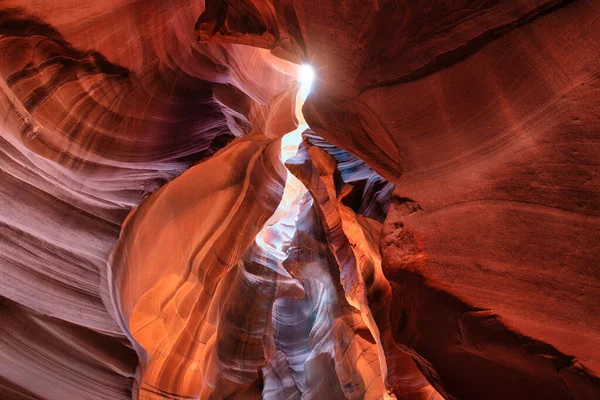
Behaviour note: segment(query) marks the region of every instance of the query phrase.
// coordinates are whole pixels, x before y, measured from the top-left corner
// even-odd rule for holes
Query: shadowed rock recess
[[[201,399],[600,400],[600,2],[593,0],[421,0],[0,0],[0,400],[143,399]],[[306,80],[308,64],[314,69],[315,81]]]

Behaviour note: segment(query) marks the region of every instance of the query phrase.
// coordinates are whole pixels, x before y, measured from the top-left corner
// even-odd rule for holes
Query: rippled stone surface
[[[600,8],[593,0],[454,1],[174,0],[40,1],[4,0],[0,6],[0,398],[12,399],[236,398],[295,399],[600,399],[600,282],[599,87]],[[309,62],[318,77],[299,117],[297,64]],[[281,160],[281,137],[295,130],[301,144],[295,157]],[[283,202],[284,188],[295,178],[299,196]]]

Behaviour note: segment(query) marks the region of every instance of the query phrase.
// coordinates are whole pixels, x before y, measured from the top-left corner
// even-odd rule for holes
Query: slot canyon
[[[158,399],[375,400],[600,400],[600,1],[589,0],[0,0],[0,400]]]

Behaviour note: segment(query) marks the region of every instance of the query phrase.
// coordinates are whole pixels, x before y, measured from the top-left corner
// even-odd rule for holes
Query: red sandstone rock
[[[4,0],[0,9],[0,398],[157,398],[185,396],[205,398],[379,398],[386,392],[407,399],[600,399],[600,274],[598,87],[599,7],[594,1],[526,0],[515,2],[457,1],[316,1],[312,0],[40,1]],[[303,113],[314,133],[306,132],[304,149],[286,164],[307,186],[293,236],[284,245],[285,260],[253,239],[276,210],[286,172],[278,159],[280,136],[297,127],[294,66],[278,58],[313,64],[318,76]]]

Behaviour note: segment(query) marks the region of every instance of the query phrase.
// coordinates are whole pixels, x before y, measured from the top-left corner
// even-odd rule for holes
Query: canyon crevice
[[[600,4],[591,0],[452,1],[264,0],[39,0],[0,0],[0,399],[322,399],[591,400],[600,398],[600,52]],[[314,82],[305,77],[308,64],[314,69]]]

